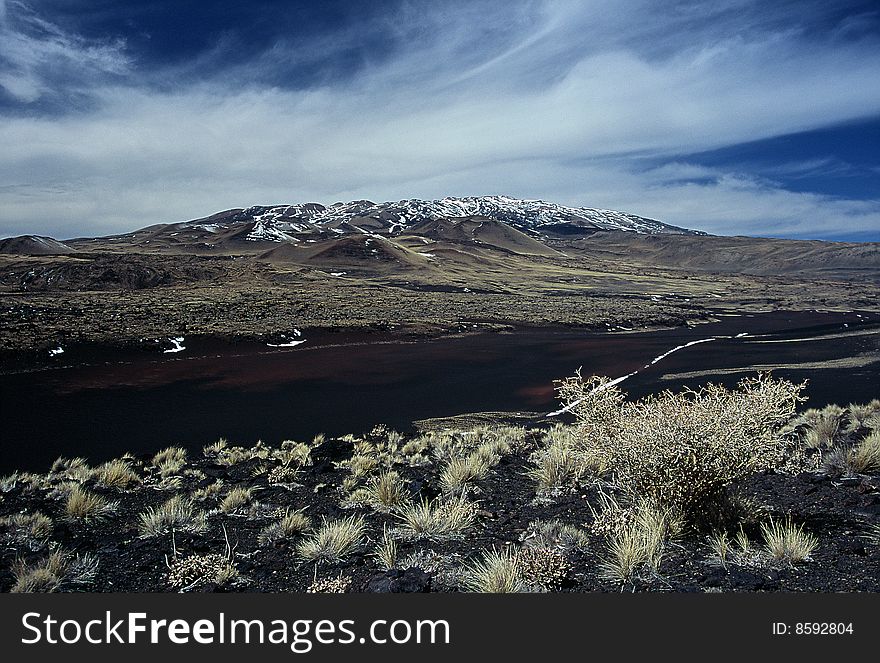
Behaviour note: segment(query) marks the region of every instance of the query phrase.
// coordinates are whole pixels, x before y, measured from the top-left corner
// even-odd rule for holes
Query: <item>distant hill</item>
[[[8,254],[29,255],[56,255],[73,253],[74,249],[64,243],[49,237],[33,235],[24,235],[22,236],[0,239],[0,253]]]

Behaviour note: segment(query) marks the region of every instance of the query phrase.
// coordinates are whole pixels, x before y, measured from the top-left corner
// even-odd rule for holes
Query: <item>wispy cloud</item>
[[[129,62],[124,52],[124,43],[118,40],[97,43],[88,41],[78,35],[68,33],[58,26],[40,16],[26,4],[12,0],[0,0],[0,86],[16,100],[27,103],[35,102],[48,95],[54,95],[61,91],[83,91],[92,85],[103,84],[107,75],[120,75],[126,72]]]
[[[555,2],[406,5],[398,11],[337,32],[275,39],[233,66],[210,67],[219,51],[135,78],[119,76],[132,68],[121,42],[94,43],[62,31],[16,2],[4,8],[0,55],[13,66],[0,79],[10,94],[25,103],[70,85],[90,98],[89,112],[8,115],[0,125],[0,181],[0,233],[45,232],[61,236],[112,231],[200,216],[222,208],[264,202],[415,197],[498,193],[623,209],[711,232],[834,237],[845,223],[851,234],[880,228],[880,201],[850,200],[787,191],[774,181],[683,161],[679,156],[880,114],[880,49],[876,35],[862,27],[871,17],[815,35],[811,26],[824,9],[787,22],[748,1],[713,3],[708,17],[691,3],[600,2]],[[297,76],[298,70],[325,67],[321,76]],[[74,68],[73,84],[58,80],[65,69]]]

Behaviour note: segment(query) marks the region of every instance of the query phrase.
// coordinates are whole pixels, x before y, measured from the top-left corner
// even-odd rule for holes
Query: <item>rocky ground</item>
[[[735,518],[724,517],[731,541],[725,554],[709,541],[718,524],[692,524],[664,542],[658,564],[637,563],[626,580],[608,572],[608,561],[613,558],[607,495],[615,493],[613,483],[602,478],[540,491],[535,478],[535,451],[545,447],[553,431],[496,425],[465,431],[430,431],[408,440],[380,426],[367,435],[246,449],[219,443],[195,458],[173,449],[152,457],[126,457],[117,463],[90,469],[82,460],[59,460],[47,475],[14,474],[0,483],[0,590],[26,591],[154,592],[191,591],[299,592],[310,591],[474,591],[477,565],[491,550],[518,561],[517,590],[579,592],[880,591],[880,465],[861,472],[841,470],[834,451],[807,448],[800,469],[758,471],[727,486],[725,504],[734,505]],[[789,519],[817,541],[804,560],[773,557],[763,543],[761,525]],[[841,450],[872,433],[870,427],[852,429],[836,443]],[[411,508],[421,503],[425,512],[444,503],[451,511],[418,521]],[[451,464],[478,456],[484,469],[471,476],[462,462],[454,474]],[[348,541],[341,530],[330,532],[323,526],[349,522],[357,530]],[[831,462],[815,463],[818,454]]]

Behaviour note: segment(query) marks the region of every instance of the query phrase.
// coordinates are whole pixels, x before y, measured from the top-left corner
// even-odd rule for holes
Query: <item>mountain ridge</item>
[[[539,200],[518,199],[508,196],[479,196],[475,197],[450,197],[434,200],[410,199],[377,203],[367,200],[357,200],[346,203],[338,202],[328,206],[318,203],[270,205],[257,205],[246,208],[234,208],[178,224],[182,228],[216,232],[223,228],[254,224],[244,238],[249,241],[283,242],[296,240],[297,235],[324,231],[339,234],[362,232],[396,235],[426,221],[454,218],[486,218],[502,222],[522,232],[533,234],[587,234],[603,230],[615,230],[645,234],[671,234],[704,235],[702,232],[673,226],[653,219],[615,210],[584,207],[572,207]]]

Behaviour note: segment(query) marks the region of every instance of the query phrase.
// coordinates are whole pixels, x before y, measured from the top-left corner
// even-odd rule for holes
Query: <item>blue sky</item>
[[[63,238],[120,231],[203,216],[224,208],[273,203],[501,194],[628,211],[712,233],[880,241],[880,10],[871,2],[717,0],[713,2],[598,0],[335,2],[212,1],[0,0],[0,236],[37,232]]]

